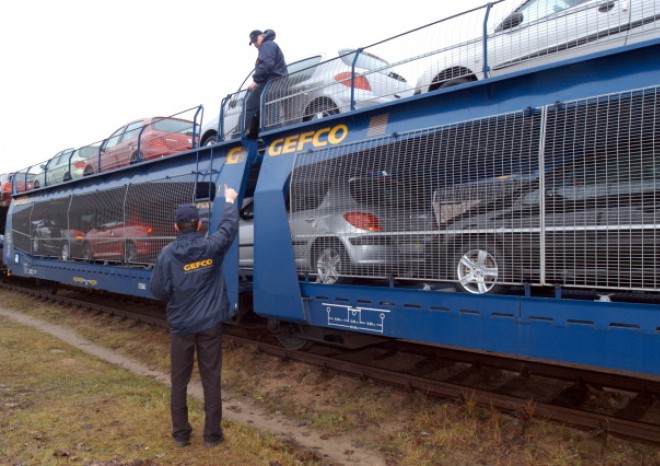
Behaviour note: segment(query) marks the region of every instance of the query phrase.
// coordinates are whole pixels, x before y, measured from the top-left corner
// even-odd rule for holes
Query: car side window
[[[121,139],[122,143],[123,142],[131,140],[136,140],[138,136],[143,125],[142,121],[132,123],[127,126],[126,131]]]
[[[550,15],[555,14],[587,2],[588,0],[532,0],[520,8],[519,12],[523,14],[523,23],[527,24],[544,18]]]
[[[122,127],[114,132],[108,139],[108,140],[104,146],[106,150],[111,148],[115,146],[119,141],[122,134],[125,128],[126,127]]]

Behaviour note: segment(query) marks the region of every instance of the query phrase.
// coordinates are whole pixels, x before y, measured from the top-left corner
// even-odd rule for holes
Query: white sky
[[[248,2],[197,0],[2,0],[0,4],[0,136],[0,173],[19,170],[46,160],[60,150],[99,141],[127,122],[142,117],[170,115],[200,104],[205,106],[204,122],[217,115],[221,98],[236,90],[253,67],[258,51],[249,45],[248,33],[254,29],[273,29],[288,62],[344,47],[363,47],[478,5],[486,4],[486,0],[437,1],[415,0],[387,4],[379,0],[316,2],[296,0],[255,0]]]

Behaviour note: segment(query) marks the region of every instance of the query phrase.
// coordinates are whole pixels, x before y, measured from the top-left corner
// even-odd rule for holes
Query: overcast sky
[[[257,50],[248,46],[248,33],[254,29],[273,29],[288,63],[324,51],[334,51],[344,47],[363,47],[478,5],[485,4],[487,0],[382,2],[374,0],[323,2],[284,0],[237,2],[202,0],[175,1],[167,0],[1,0],[0,6],[0,64],[3,73],[0,82],[0,130],[2,135],[0,173],[19,170],[46,160],[60,150],[99,141],[127,122],[142,117],[170,115],[201,104],[205,106],[205,122],[217,115],[221,99],[237,89],[254,64]]]

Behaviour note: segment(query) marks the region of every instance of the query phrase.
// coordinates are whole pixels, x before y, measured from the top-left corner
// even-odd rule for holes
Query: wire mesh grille
[[[480,237],[472,231],[459,235],[469,228],[458,221],[462,214],[496,198],[488,196],[511,194],[537,171],[541,113],[521,112],[401,135],[397,138],[382,138],[375,147],[372,141],[341,148],[341,154],[331,149],[297,157],[290,185],[290,221],[294,247],[303,273],[380,278],[392,276],[415,279],[451,279],[446,255],[461,241],[466,246]],[[323,255],[332,256],[336,270],[323,264]]]
[[[84,192],[66,197],[22,204],[13,210],[12,227],[14,247],[35,256],[56,257],[65,260],[101,261],[110,263],[146,265],[152,264],[162,248],[174,239],[174,211],[178,205],[194,202],[198,189],[193,175],[176,177],[91,192]]]
[[[659,284],[655,263],[660,251],[658,228],[660,209],[656,197],[660,176],[660,158],[655,147],[660,131],[657,88],[580,101],[548,109],[548,131],[546,143],[546,166],[549,173],[545,180],[546,271],[548,281],[583,286],[595,286],[607,288],[657,289]]]
[[[459,288],[476,294],[501,290],[504,285],[553,285],[613,289],[658,290],[660,280],[654,264],[660,250],[658,230],[660,207],[656,202],[660,162],[655,147],[660,130],[657,87],[496,116],[297,155],[290,181],[289,198],[291,238],[300,272],[328,284],[350,277],[453,281]]]

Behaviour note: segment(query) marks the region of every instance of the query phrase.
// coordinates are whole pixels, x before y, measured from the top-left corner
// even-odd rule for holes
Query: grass
[[[167,464],[206,465],[321,464],[310,454],[277,439],[273,435],[223,420],[227,441],[215,450],[202,447],[201,432],[203,417],[201,402],[190,399],[191,421],[194,428],[193,444],[185,449],[175,448],[170,435],[169,389],[161,384],[90,357],[58,340],[30,328],[0,318],[0,401],[0,465],[118,464]]]
[[[288,362],[235,344],[225,345],[223,365],[223,391],[259,405],[272,415],[296,419],[301,428],[321,431],[328,440],[338,433],[351,435],[356,445],[373,449],[387,459],[389,465],[568,465],[660,465],[660,449],[579,431],[536,418],[533,404],[516,417],[477,405],[467,392],[463,402],[449,402],[415,392],[411,393],[299,363]],[[223,421],[228,440],[222,447],[222,460],[199,446],[200,441],[185,452],[173,448],[169,434],[168,389],[147,379],[137,377],[73,351],[61,342],[4,322],[0,327],[0,396],[0,464],[83,464],[89,458],[101,461],[144,459],[161,464],[299,465],[320,464],[313,455],[249,427]],[[37,317],[72,327],[92,341],[123,352],[160,371],[169,371],[168,337],[166,330],[35,300],[0,289],[0,301],[4,306],[19,309]],[[191,401],[192,421],[199,436],[202,423],[200,402]],[[56,449],[69,456],[54,456]]]

